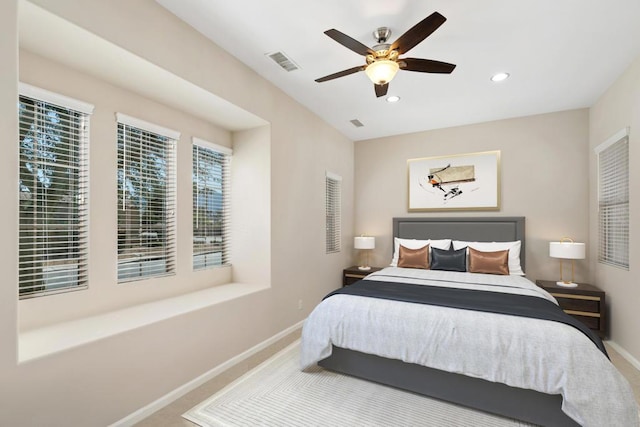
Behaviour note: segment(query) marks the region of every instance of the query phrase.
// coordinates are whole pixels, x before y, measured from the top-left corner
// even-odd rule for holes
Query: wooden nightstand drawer
[[[600,312],[600,298],[596,297],[589,297],[589,299],[578,299],[574,297],[568,297],[564,294],[550,293],[555,297],[559,304],[562,309],[567,310],[571,310],[598,313]]]
[[[374,272],[381,270],[383,268],[377,267],[371,267],[370,270],[360,270],[357,266],[353,266],[343,270],[343,286],[347,286],[352,284],[362,279],[368,275]]]
[[[605,293],[596,287],[588,284],[580,284],[576,287],[572,288],[559,286],[555,281],[536,280],[536,284],[546,290],[557,300],[560,307],[568,314],[579,320],[599,335],[601,338],[605,338],[606,331],[605,316]]]
[[[352,284],[359,280],[363,279],[367,275],[355,274],[344,274],[343,281],[343,286],[347,286]]]
[[[595,317],[583,315],[586,313],[584,312],[573,312],[569,310],[565,310],[566,313],[571,315],[582,322],[588,327],[593,330],[599,331],[600,327],[600,321],[599,314]]]

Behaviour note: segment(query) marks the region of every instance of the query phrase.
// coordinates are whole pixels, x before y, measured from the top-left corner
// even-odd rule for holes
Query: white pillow
[[[399,256],[399,246],[401,245],[409,249],[418,249],[422,248],[428,244],[430,245],[430,249],[434,247],[441,249],[448,250],[450,247],[451,239],[432,240],[431,239],[423,240],[412,239],[394,238],[394,252],[390,267],[397,267]]]
[[[524,276],[525,274],[521,268],[520,261],[521,241],[499,242],[470,242],[453,240],[453,248],[456,250],[461,249],[466,247],[470,247],[479,251],[490,252],[505,250],[509,250],[508,262],[509,272],[510,275],[519,275]]]

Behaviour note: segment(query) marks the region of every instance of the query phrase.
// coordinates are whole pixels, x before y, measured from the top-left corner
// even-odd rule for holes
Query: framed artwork
[[[462,210],[500,210],[500,151],[490,151],[469,154],[411,159],[408,160],[408,212],[429,211]]]

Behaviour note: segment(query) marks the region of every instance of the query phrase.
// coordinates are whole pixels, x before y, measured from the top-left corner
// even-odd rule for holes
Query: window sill
[[[86,318],[75,320],[20,333],[18,342],[19,346],[18,362],[22,363],[30,361],[148,325],[177,316],[198,310],[268,289],[268,285],[245,284],[231,283],[183,295]]]

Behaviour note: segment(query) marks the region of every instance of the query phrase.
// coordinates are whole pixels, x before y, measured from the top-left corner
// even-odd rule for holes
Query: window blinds
[[[193,213],[193,269],[197,270],[230,264],[230,174],[232,150],[193,138],[192,161]]]
[[[171,274],[175,274],[176,260],[176,237],[175,214],[176,203],[175,172],[175,144],[180,134],[118,113],[118,136],[117,140],[118,162],[117,178],[118,186],[118,281],[123,282]]]
[[[340,176],[327,172],[326,175],[326,199],[325,203],[326,209],[326,253],[333,253],[341,251],[341,183],[342,179]]]
[[[598,258],[599,262],[627,269],[629,265],[629,157],[628,138],[626,128],[623,132],[615,135],[596,149],[598,156],[598,171],[599,187],[598,191],[599,209],[599,245]]]
[[[18,250],[19,266],[19,298],[39,296],[67,291],[87,288],[88,246],[88,153],[89,119],[93,106],[26,85],[20,84],[20,91],[31,96],[20,96],[18,105],[19,115],[19,246]],[[81,111],[59,105],[68,100]]]

